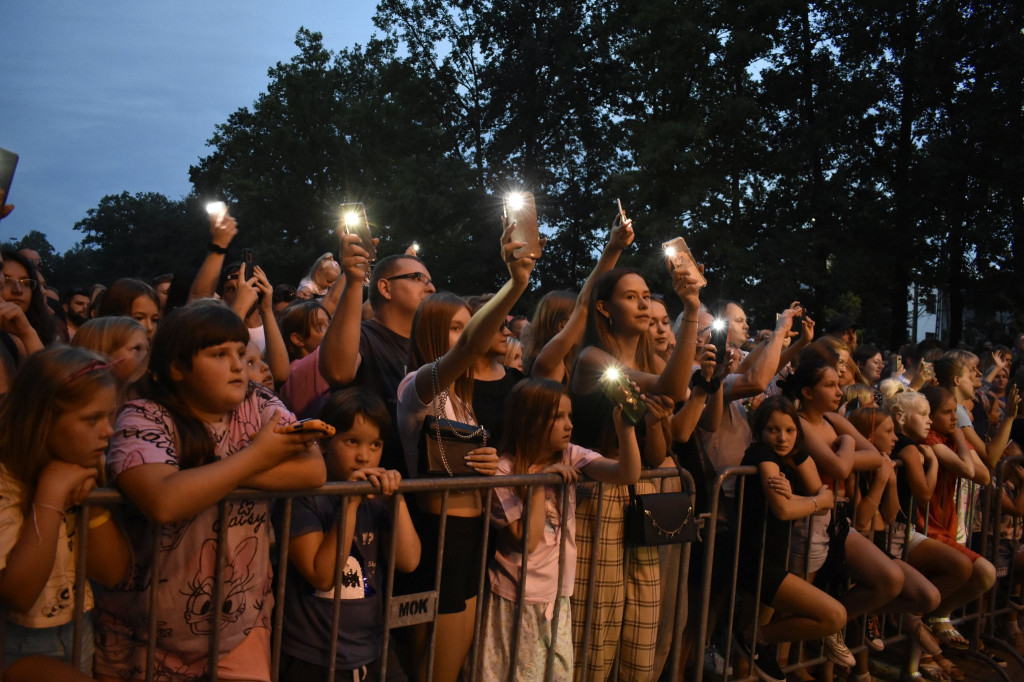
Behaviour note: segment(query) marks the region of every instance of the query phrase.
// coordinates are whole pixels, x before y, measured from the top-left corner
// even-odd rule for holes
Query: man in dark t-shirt
[[[385,257],[374,266],[369,283],[369,301],[374,313],[373,318],[362,322],[362,284],[367,253],[360,245],[357,235],[342,235],[341,261],[346,283],[339,305],[323,338],[319,361],[321,373],[333,390],[356,384],[371,391],[385,401],[391,417],[391,426],[385,438],[380,466],[397,470],[406,478],[408,471],[396,425],[397,387],[408,371],[412,322],[420,301],[436,291],[425,266],[417,257],[405,254]]]

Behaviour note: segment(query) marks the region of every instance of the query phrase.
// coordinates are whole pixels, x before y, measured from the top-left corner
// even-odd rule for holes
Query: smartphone
[[[209,216],[219,216],[227,213],[227,207],[224,201],[212,201],[214,202],[207,203],[205,208]]]
[[[359,236],[363,249],[368,253],[368,261],[376,261],[376,252],[366,214],[364,203],[346,203],[341,205],[341,219],[340,228],[343,234],[354,234]]]
[[[699,287],[702,288],[707,285],[707,280],[701,272],[685,241],[682,237],[678,237],[670,241],[663,243],[663,248],[666,256],[671,262],[674,268],[684,264],[697,278],[699,282]]]
[[[638,424],[643,418],[647,411],[647,405],[633,388],[626,373],[612,365],[602,374],[600,382],[605,394],[614,404],[622,406],[624,418],[634,425]]]
[[[257,264],[257,255],[254,250],[246,248],[242,253],[243,281],[247,281],[254,276],[254,269]]]
[[[16,153],[0,148],[0,207],[4,204],[8,203],[10,189],[19,157]],[[0,219],[2,219],[2,210],[0,210]]]
[[[275,430],[281,433],[314,432],[319,432],[324,434],[328,438],[333,437],[336,431],[334,427],[319,419],[310,418],[297,421]]]
[[[727,322],[716,320],[712,327],[709,342],[716,347],[715,359],[716,367],[722,367],[727,357],[729,334],[729,326]]]
[[[504,216],[507,224],[514,224],[511,237],[512,241],[523,241],[525,245],[514,250],[513,255],[517,258],[521,257],[540,258],[542,251],[538,222],[533,193],[525,192],[514,192],[506,195],[503,202]]]
[[[624,224],[627,219],[625,212],[622,205],[621,199],[617,199],[619,218],[620,224]]]

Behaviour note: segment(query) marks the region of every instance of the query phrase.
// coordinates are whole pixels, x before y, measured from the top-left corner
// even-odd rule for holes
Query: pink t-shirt
[[[97,590],[96,673],[127,679],[144,678],[148,620],[154,616],[158,621],[155,667],[156,679],[183,679],[205,675],[214,623],[213,595],[219,525],[217,505],[204,509],[191,518],[161,527],[155,556],[159,579],[156,613],[149,613],[149,591],[154,560],[154,526],[132,505],[125,507],[125,527],[134,550],[135,568],[132,577],[112,590]],[[273,604],[270,556],[270,500],[248,499],[227,502],[227,538],[219,647],[223,655],[238,647],[255,628],[269,628]],[[137,400],[127,402],[119,411],[107,463],[111,481],[133,467],[157,462],[179,467],[174,423],[169,413],[156,402]],[[214,438],[216,458],[228,457],[247,447],[262,425],[280,409],[282,425],[295,419],[269,390],[250,382],[251,394],[220,423],[208,425]],[[269,660],[253,662],[254,670],[263,669],[269,674]]]
[[[545,486],[545,524],[542,540],[528,557],[524,597],[526,603],[541,604],[552,604],[558,596],[571,596],[573,591],[577,553],[575,538],[575,509],[576,503],[575,484],[567,487],[569,495],[568,516],[564,524],[560,520],[561,503],[559,499],[560,486]],[[520,542],[511,540],[507,535],[501,533],[497,545],[497,550],[489,568],[489,575],[492,592],[508,600],[515,600],[522,558]],[[495,488],[491,508],[491,524],[502,530],[512,522],[520,520],[523,512],[523,503],[512,488]],[[563,453],[562,463],[581,470],[591,462],[601,457],[600,453],[570,444]],[[566,533],[564,569],[561,595],[556,594],[557,590],[559,546],[561,542],[559,530],[564,526]],[[512,471],[512,459],[504,457],[499,460],[497,475],[509,475]]]
[[[317,347],[312,353],[291,363],[289,377],[280,390],[280,398],[294,413],[305,416],[316,416],[303,414],[319,398],[328,393],[330,387],[327,381],[320,373],[318,364],[320,347]]]

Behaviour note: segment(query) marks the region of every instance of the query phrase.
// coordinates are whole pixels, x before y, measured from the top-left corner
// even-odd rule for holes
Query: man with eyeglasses
[[[358,235],[341,235],[341,262],[346,283],[341,300],[321,343],[319,357],[320,372],[333,390],[354,384],[373,392],[384,400],[391,416],[391,429],[385,440],[380,467],[396,469],[406,476],[408,472],[396,427],[397,387],[408,371],[411,329],[416,310],[423,299],[436,291],[428,271],[418,257],[407,254],[387,256],[373,266],[369,282],[369,303],[373,311],[373,317],[362,322],[362,284],[368,263],[367,252],[360,246]]]

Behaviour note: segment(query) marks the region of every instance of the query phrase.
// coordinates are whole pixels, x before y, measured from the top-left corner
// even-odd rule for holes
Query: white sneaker
[[[839,631],[823,638],[823,642],[826,656],[836,664],[849,668],[853,668],[856,664],[856,660],[845,644],[842,631]]]

